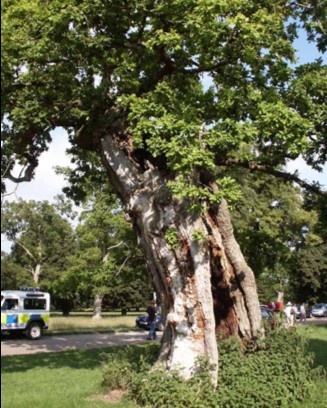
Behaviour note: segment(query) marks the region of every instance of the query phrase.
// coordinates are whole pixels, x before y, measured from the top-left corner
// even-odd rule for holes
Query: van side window
[[[24,309],[27,310],[45,310],[46,308],[46,299],[38,299],[32,298],[34,299],[24,299]]]

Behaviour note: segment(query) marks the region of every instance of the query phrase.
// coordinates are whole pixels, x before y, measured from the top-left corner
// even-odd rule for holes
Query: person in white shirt
[[[293,306],[291,302],[288,302],[284,310],[284,313],[286,317],[286,326],[287,328],[293,326],[294,324],[294,320],[293,318],[294,314],[292,313],[293,309]]]

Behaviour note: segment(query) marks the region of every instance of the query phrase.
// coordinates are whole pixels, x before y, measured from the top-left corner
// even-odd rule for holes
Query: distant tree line
[[[101,190],[91,178],[81,183],[74,182],[72,169],[62,168],[57,171],[65,174],[70,183],[64,192],[81,206],[81,211],[75,229],[69,219],[76,217],[70,200],[58,195],[56,203],[31,201],[5,202],[2,208],[2,234],[13,243],[9,254],[2,252],[1,261],[1,289],[12,289],[21,286],[39,286],[52,293],[52,305],[67,314],[74,309],[93,308],[94,318],[101,318],[101,310],[120,310],[124,314],[131,309],[139,309],[145,306],[152,295],[153,287],[146,268],[146,263],[131,225],[125,218],[121,203],[105,182]],[[232,210],[235,233],[245,256],[256,276],[260,301],[276,300],[277,292],[283,292],[286,297],[298,302],[304,301],[312,303],[327,299],[327,230],[326,226],[327,214],[323,203],[309,195],[305,195],[297,188],[287,185],[282,185],[270,176],[256,176],[248,172],[231,174],[242,184],[242,196]]]

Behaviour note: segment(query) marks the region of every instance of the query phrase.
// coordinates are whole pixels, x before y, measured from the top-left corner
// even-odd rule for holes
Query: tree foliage
[[[260,299],[264,301],[275,299],[278,291],[289,293],[290,286],[301,292],[301,274],[303,262],[302,255],[304,251],[316,251],[317,247],[324,246],[325,238],[322,228],[325,224],[316,204],[309,206],[305,204],[305,198],[300,190],[291,186],[281,184],[272,176],[257,175],[246,172],[234,172],[233,176],[237,179],[242,186],[242,197],[232,211],[232,217],[236,235],[241,248],[256,276]],[[318,279],[321,285],[317,272],[310,274],[312,281],[312,288],[317,285],[313,282]],[[315,265],[317,270],[324,269],[324,262],[322,257],[319,265]],[[306,274],[307,283],[309,286],[309,275]],[[305,300],[307,296],[303,294],[301,298]]]
[[[26,165],[26,172],[15,180],[29,179],[32,175],[39,156],[51,140],[50,131],[58,125],[69,130],[72,142],[79,147],[97,148],[101,133],[109,131],[119,116],[132,135],[135,153],[157,160],[179,176],[169,184],[175,194],[190,197],[195,203],[199,200],[219,201],[223,195],[233,201],[239,197],[235,183],[221,172],[219,179],[220,191],[212,191],[206,180],[194,180],[194,170],[209,169],[215,181],[215,166],[241,166],[295,181],[312,191],[319,191],[318,186],[301,181],[296,174],[284,174],[278,167],[301,155],[314,167],[318,168],[326,161],[326,80],[326,68],[320,60],[292,70],[290,63],[295,63],[295,53],[292,44],[302,26],[308,31],[309,40],[318,42],[320,50],[325,50],[324,14],[317,11],[324,9],[320,2],[248,1],[175,0],[160,2],[146,0],[122,2],[104,1],[89,2],[77,0],[57,1],[20,1],[4,0],[2,20],[3,52],[3,174],[12,179],[11,171],[16,160]],[[203,78],[209,86],[203,87]]]
[[[150,286],[145,264],[145,260],[137,244],[135,233],[123,213],[123,208],[120,201],[112,190],[99,166],[97,157],[87,152],[89,159],[89,167],[87,171],[87,176],[82,179],[75,176],[81,164],[77,163],[77,168],[58,168],[57,171],[65,175],[69,183],[64,189],[67,195],[73,197],[75,202],[81,203],[81,212],[75,233],[77,248],[76,253],[69,258],[68,268],[55,285],[56,293],[72,297],[78,294],[80,298],[89,299],[96,296],[105,297],[105,306],[115,309],[119,308],[125,310],[146,305],[150,291]],[[101,183],[94,183],[95,179],[101,180]]]
[[[67,258],[74,252],[75,246],[73,231],[69,222],[61,217],[57,212],[55,207],[47,202],[25,201],[21,200],[17,202],[5,202],[2,208],[2,232],[12,243],[12,247],[10,257],[10,262],[17,264],[18,269],[25,268],[33,277],[33,281],[36,285],[41,284],[49,288],[61,273],[65,270],[67,263]]]
[[[11,256],[4,252],[1,252],[1,290],[15,289],[21,286],[33,286],[33,279],[30,273],[22,266],[15,262],[15,261]]]
[[[322,302],[326,299],[327,293],[327,255],[326,246],[325,243],[319,245],[305,246],[298,251],[294,265],[290,270],[290,288],[293,295],[294,299],[300,302],[302,301],[306,301],[311,304],[318,302]]]

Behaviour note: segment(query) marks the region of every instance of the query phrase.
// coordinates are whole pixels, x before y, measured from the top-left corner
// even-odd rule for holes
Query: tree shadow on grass
[[[309,341],[308,350],[309,352],[313,352],[315,356],[314,363],[315,367],[319,366],[323,366],[327,371],[327,341],[323,340],[316,339],[312,339],[310,340]]]
[[[126,346],[121,347],[117,346],[107,348],[99,349],[79,350],[37,354],[31,355],[25,355],[1,357],[1,373],[8,373],[25,372],[37,367],[51,369],[57,369],[67,367],[75,369],[97,369],[104,360],[103,354],[112,353],[116,352],[120,349],[126,348]],[[135,348],[135,353],[140,352],[146,345],[133,345],[127,347]]]
[[[323,339],[319,338],[309,338],[308,341],[308,351],[315,354],[314,365],[315,367],[319,366],[323,366],[327,371],[327,325],[324,325],[319,327],[319,337],[323,337]]]

